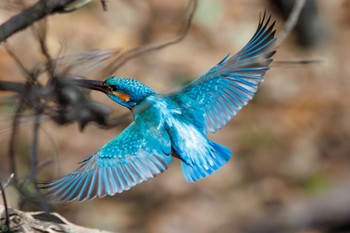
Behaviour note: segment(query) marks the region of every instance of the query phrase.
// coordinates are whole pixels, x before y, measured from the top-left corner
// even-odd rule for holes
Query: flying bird
[[[274,22],[270,22],[271,16],[267,18],[265,13],[260,19],[256,32],[244,48],[232,57],[228,55],[210,70],[176,92],[169,94],[157,94],[153,89],[134,79],[111,76],[104,81],[86,80],[77,80],[80,86],[104,92],[110,99],[132,111],[134,116],[133,122],[116,137],[106,144],[95,153],[81,162],[81,166],[76,170],[60,179],[43,184],[48,198],[55,201],[89,200],[97,196],[102,197],[122,192],[165,171],[169,163],[175,158],[180,159],[183,173],[187,182],[193,182],[208,176],[224,165],[231,157],[231,151],[226,147],[208,139],[207,134],[218,130],[228,123],[253,97],[258,87],[263,81],[263,77],[268,69],[275,51],[271,48],[275,40]]]

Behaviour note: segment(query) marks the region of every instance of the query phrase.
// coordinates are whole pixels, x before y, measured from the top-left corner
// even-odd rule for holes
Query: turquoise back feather
[[[273,61],[271,58],[275,52],[268,49],[275,40],[274,35],[276,30],[273,30],[275,22],[270,24],[270,16],[267,20],[264,14],[253,37],[242,50],[230,58],[228,55],[221,61],[207,72],[183,88],[180,92],[170,96],[175,100],[181,100],[181,102],[195,102],[197,106],[193,111],[197,112],[193,114],[202,114],[205,119],[202,123],[206,129],[205,131],[215,132],[230,121],[238,112],[245,105],[252,99],[258,87],[263,81],[263,76],[269,68],[269,64]]]

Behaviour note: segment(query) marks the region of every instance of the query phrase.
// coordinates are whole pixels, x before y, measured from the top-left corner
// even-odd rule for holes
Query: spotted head
[[[109,98],[121,105],[131,109],[143,100],[150,95],[155,94],[155,91],[142,83],[136,80],[129,78],[125,78],[113,76],[108,78],[104,81],[86,80],[78,80],[76,83],[80,86],[91,89],[97,90],[106,93]]]

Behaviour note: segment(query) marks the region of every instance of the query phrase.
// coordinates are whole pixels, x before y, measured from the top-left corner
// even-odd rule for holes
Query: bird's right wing
[[[263,76],[269,68],[269,65],[272,61],[271,57],[276,52],[269,49],[275,40],[274,22],[270,24],[270,17],[266,19],[265,14],[260,21],[257,29],[250,41],[246,44],[244,48],[235,55],[231,57],[227,55],[221,62],[186,86],[177,93],[170,96],[170,98],[183,103],[192,102],[197,106],[192,106],[193,111],[196,111],[197,117],[200,110],[204,122],[202,122],[205,132],[215,132],[230,121],[238,112],[245,105],[252,99],[259,85],[263,80]],[[186,110],[191,112],[191,108]]]
[[[154,118],[151,120],[158,125],[152,125],[146,120],[142,118],[136,122],[131,123],[121,134],[103,146],[100,150],[90,157],[83,161],[81,167],[64,177],[60,179],[44,184],[42,188],[46,189],[46,196],[51,200],[55,201],[88,200],[97,196],[102,197],[106,195],[113,195],[125,191],[138,184],[153,177],[167,169],[167,163],[172,160],[170,138],[162,125]]]

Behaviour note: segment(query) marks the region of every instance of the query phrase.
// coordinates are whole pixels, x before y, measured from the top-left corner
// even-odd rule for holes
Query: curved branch
[[[40,0],[39,2],[32,6],[26,9],[20,13],[14,16],[0,26],[0,43],[15,33],[24,29],[32,24],[37,21],[51,14],[61,11],[67,5],[75,1],[76,0]]]
[[[280,46],[285,39],[298,22],[299,16],[305,4],[305,0],[297,0],[294,4],[293,8],[283,29],[277,38],[278,38],[275,42],[272,48],[269,48],[272,50],[277,47]]]

